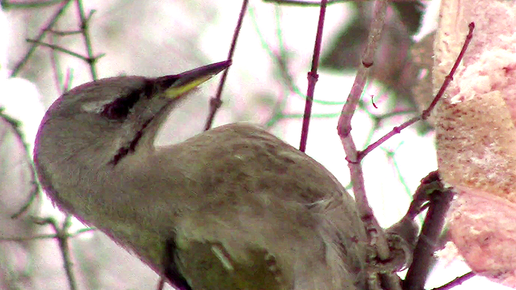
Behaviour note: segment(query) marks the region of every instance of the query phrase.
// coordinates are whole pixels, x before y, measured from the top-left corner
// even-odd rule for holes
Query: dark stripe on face
[[[103,110],[100,115],[111,120],[118,120],[122,121],[127,118],[131,110],[138,101],[143,97],[149,98],[153,93],[155,85],[152,80],[147,80],[143,86],[143,87],[134,90],[127,95],[121,97],[110,103],[105,105]]]
[[[144,131],[148,125],[153,119],[150,119],[145,122],[140,130],[136,133],[134,137],[129,144],[125,146],[120,148],[117,153],[110,162],[111,165],[115,166],[126,156],[133,153],[135,150],[140,140],[144,133]]]

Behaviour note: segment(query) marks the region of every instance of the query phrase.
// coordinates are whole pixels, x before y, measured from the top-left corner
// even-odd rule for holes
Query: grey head
[[[79,200],[92,206],[108,200],[99,200],[101,194],[93,185],[101,186],[116,183],[117,170],[123,170],[125,161],[139,159],[134,156],[144,156],[154,150],[153,143],[160,125],[166,120],[169,112],[193,89],[230,65],[230,61],[224,61],[175,75],[170,75],[157,78],[149,78],[138,76],[129,76],[109,78],[87,83],[70,90],[55,101],[48,110],[41,123],[35,142],[34,159],[40,182],[54,202],[63,209],[81,217],[88,214],[76,207]],[[101,198],[110,198],[106,195]]]

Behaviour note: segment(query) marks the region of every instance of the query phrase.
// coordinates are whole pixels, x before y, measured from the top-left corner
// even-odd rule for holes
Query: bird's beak
[[[227,60],[221,62],[215,63],[201,67],[176,75],[164,76],[156,79],[156,83],[161,87],[164,88],[164,95],[169,98],[175,99],[187,93],[208,80],[212,77],[230,66],[232,61]]]

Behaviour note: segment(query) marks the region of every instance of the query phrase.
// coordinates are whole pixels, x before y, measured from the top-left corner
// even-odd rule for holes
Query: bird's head
[[[47,164],[64,159],[83,163],[96,162],[95,167],[110,163],[114,165],[141,148],[151,149],[158,129],[167,117],[169,112],[177,105],[180,100],[195,88],[230,65],[230,61],[223,61],[175,75],[170,75],[157,78],[148,78],[136,76],[117,77],[104,79],[84,84],[69,91],[56,100],[47,112],[40,126],[36,141],[35,152],[36,162],[42,158],[51,158]]]

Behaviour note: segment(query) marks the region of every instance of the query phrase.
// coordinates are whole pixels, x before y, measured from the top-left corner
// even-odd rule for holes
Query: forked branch
[[[367,45],[362,58],[362,65],[358,68],[354,83],[339,118],[337,130],[347,157],[348,165],[350,172],[350,176],[353,183],[353,189],[359,212],[367,227],[372,242],[378,253],[380,259],[385,259],[389,258],[389,247],[385,236],[373,214],[366,197],[362,168],[360,162],[357,162],[358,158],[358,152],[351,133],[351,121],[358,104],[368,78],[374,60],[374,56],[379,44],[384,25],[388,1],[385,0],[375,1],[373,19],[368,38]]]

